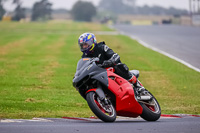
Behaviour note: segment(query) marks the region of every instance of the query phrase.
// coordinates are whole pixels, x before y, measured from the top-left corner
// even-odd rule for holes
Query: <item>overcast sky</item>
[[[145,4],[150,6],[157,5],[165,7],[167,7],[167,8],[171,6],[174,7],[181,9],[185,9],[189,10],[189,0],[137,0],[136,4],[140,6],[145,5]],[[53,9],[60,8],[64,8],[68,9],[68,10],[72,8],[73,4],[79,0],[49,0],[49,2],[53,3],[53,7],[52,7]],[[36,1],[42,1],[40,0],[20,0],[22,1],[22,5],[23,7],[27,7],[31,8]],[[5,5],[7,10],[13,10],[14,6],[11,3],[12,0],[8,0],[11,1]],[[89,1],[93,2],[94,5],[98,5],[98,4],[100,0],[81,0],[84,1]]]

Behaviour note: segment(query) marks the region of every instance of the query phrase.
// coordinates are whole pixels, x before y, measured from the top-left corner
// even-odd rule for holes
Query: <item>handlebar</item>
[[[97,57],[90,59],[95,62],[99,62],[99,58]]]
[[[98,63],[99,62],[99,58],[97,57],[95,57],[91,59],[93,62]],[[97,64],[98,68],[99,67],[105,68],[105,66],[101,64]],[[115,65],[121,64],[122,63],[119,63]]]
[[[93,62],[98,63],[99,62],[99,58],[97,57],[91,59],[92,61]],[[95,64],[99,67],[103,67],[103,65],[101,64]]]

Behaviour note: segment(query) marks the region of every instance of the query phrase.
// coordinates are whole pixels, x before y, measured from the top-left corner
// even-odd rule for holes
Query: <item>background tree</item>
[[[6,11],[5,10],[3,7],[3,0],[0,0],[0,20],[1,20]]]
[[[81,21],[91,21],[93,16],[95,16],[97,11],[96,12],[96,8],[91,2],[87,2],[79,1],[77,2],[76,2],[71,11],[72,17],[73,15],[74,20]]]
[[[52,4],[47,1],[49,0],[41,0],[40,2],[36,2],[33,7],[32,12],[32,21],[43,20],[49,20],[53,17],[51,17],[52,9],[51,10]]]
[[[17,5],[17,6],[14,11],[14,15],[12,19],[18,21],[22,19],[23,18],[25,18],[25,8],[22,8],[21,5],[22,4],[20,0],[13,0],[13,3]]]

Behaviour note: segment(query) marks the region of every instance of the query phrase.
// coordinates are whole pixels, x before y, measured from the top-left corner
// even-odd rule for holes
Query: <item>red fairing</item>
[[[108,88],[114,95],[115,93],[116,99],[116,109],[117,115],[121,116],[132,117],[136,117],[142,114],[143,109],[142,108],[138,102],[136,100],[134,95],[134,91],[132,85],[126,80],[112,72],[108,70],[107,69],[108,81],[109,85]]]

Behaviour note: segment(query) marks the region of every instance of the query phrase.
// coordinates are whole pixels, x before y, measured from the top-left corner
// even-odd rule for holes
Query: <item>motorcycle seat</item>
[[[137,70],[131,70],[129,71],[136,76],[137,79],[139,76],[139,71]]]

